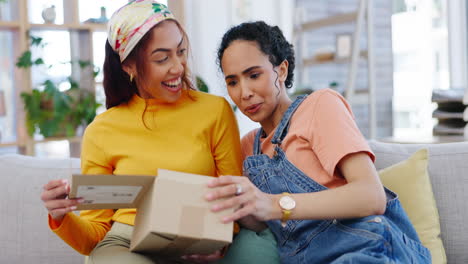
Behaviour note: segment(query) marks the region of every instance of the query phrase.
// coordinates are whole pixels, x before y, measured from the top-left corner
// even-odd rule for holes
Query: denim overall
[[[429,251],[421,244],[417,234],[401,206],[396,194],[385,188],[387,199],[385,215],[374,215],[356,219],[306,220],[289,220],[284,228],[279,220],[270,220],[267,224],[276,238],[282,263],[406,263],[431,263],[431,257]],[[279,194],[284,192],[295,193],[306,193],[322,191],[328,189],[309,177],[288,161],[281,147],[281,142],[287,134],[290,120],[295,111],[307,96],[300,96],[290,105],[277,128],[271,142],[275,145],[275,154],[273,158],[261,153],[260,138],[264,130],[259,130],[255,137],[253,156],[248,157],[244,162],[244,173],[261,191],[272,194]]]

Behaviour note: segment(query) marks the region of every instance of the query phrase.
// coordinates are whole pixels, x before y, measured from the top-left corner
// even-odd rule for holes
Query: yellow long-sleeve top
[[[190,99],[185,92],[176,103],[168,104],[158,103],[154,100],[145,100],[136,95],[127,103],[114,107],[99,115],[95,119],[87,128],[83,138],[81,160],[82,174],[148,175],[156,175],[158,168],[211,176],[228,175],[241,175],[241,158],[239,133],[236,120],[230,106],[224,98],[196,91],[190,91]],[[55,221],[49,216],[49,226],[63,240],[80,253],[88,255],[109,230],[114,221],[133,225],[137,209],[121,209],[117,210],[93,210],[81,211],[80,217],[69,212],[60,223]]]

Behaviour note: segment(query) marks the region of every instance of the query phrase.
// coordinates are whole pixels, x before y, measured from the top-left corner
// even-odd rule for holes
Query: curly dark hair
[[[295,60],[293,45],[288,42],[284,36],[281,30],[278,26],[271,26],[262,21],[257,21],[255,22],[247,22],[230,28],[224,35],[219,46],[217,53],[217,62],[222,72],[222,67],[221,62],[224,52],[234,40],[241,40],[252,41],[256,42],[263,53],[269,57],[269,60],[273,66],[279,66],[284,60],[288,60],[288,75],[285,84],[286,88],[291,88],[293,84]]]

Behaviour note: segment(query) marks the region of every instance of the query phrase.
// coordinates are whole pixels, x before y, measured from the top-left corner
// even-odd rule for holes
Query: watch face
[[[294,199],[292,197],[288,196],[284,196],[280,198],[279,203],[281,207],[282,208],[286,210],[290,210],[294,208],[296,204]]]

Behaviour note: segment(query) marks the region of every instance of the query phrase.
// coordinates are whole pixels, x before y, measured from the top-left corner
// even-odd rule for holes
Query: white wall
[[[293,12],[294,0],[188,0],[183,0],[185,13],[184,22],[191,44],[193,61],[191,65],[193,74],[200,76],[204,79],[210,89],[210,93],[228,97],[222,75],[216,63],[216,56],[217,48],[224,33],[233,25],[246,21],[263,20],[272,25],[278,25],[283,31],[287,37],[291,40],[293,24]],[[252,129],[260,126],[251,121],[238,110],[236,113],[240,128],[241,135],[243,135]],[[240,4],[246,8],[242,10],[233,9]]]

